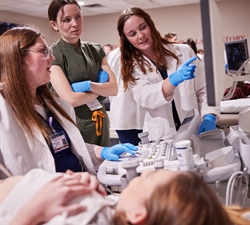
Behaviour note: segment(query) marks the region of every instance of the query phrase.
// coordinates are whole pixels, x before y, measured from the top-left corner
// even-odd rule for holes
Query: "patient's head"
[[[223,207],[214,194],[209,188],[195,173],[189,172],[175,172],[163,170],[156,170],[158,171],[145,173],[131,181],[127,188],[122,192],[120,201],[117,205],[117,212],[114,218],[114,224],[144,224],[149,225],[154,224],[161,225],[212,225],[232,225]]]

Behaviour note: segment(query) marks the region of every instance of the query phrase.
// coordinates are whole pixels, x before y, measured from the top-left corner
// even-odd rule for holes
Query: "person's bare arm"
[[[51,68],[51,83],[56,92],[59,96],[60,97],[66,101],[74,107],[76,107],[90,102],[96,99],[99,95],[107,97],[109,96],[113,96],[117,94],[118,89],[114,73],[113,72],[109,66],[106,57],[104,57],[102,63],[102,69],[106,71],[109,75],[109,81],[105,83],[103,83],[91,82],[91,91],[86,93],[82,92],[74,92],[71,87],[63,71],[60,66],[54,65]]]
[[[74,107],[76,107],[90,102],[94,100],[98,97],[98,94],[92,93],[93,92],[86,93],[74,92],[71,87],[63,71],[60,66],[54,65],[51,68],[51,76],[50,74],[51,79],[51,83],[53,87],[58,95],[60,97],[66,101]]]

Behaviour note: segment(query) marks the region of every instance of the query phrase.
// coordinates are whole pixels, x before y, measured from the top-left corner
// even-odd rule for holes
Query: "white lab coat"
[[[118,48],[111,52],[108,56],[108,62],[113,71],[116,76],[118,87],[118,94],[115,96],[109,97],[110,103],[110,128],[116,130],[121,130],[138,129],[142,130],[144,122],[145,115],[145,111],[143,107],[136,103],[133,97],[131,90],[124,91],[122,78],[121,77],[120,66],[121,68],[120,57],[120,49]]]
[[[139,66],[135,63],[133,75],[137,80],[135,84],[131,86],[133,96],[136,102],[146,109],[143,131],[149,131],[149,141],[156,141],[162,139],[172,139],[176,133],[175,125],[173,120],[171,100],[174,98],[176,106],[181,122],[183,121],[189,111],[196,108],[201,114],[203,116],[208,113],[213,113],[219,116],[219,108],[207,106],[207,100],[205,78],[204,66],[202,61],[198,59],[193,63],[197,65],[195,72],[195,79],[185,81],[176,87],[173,95],[165,99],[162,92],[163,79],[160,72],[156,72],[156,68],[152,62],[145,56],[146,60],[150,63],[152,68],[154,68],[152,72],[148,71],[144,75]],[[178,44],[172,45],[170,44],[165,47],[176,54],[179,60],[179,61],[170,56],[166,56],[168,67],[167,71],[169,75],[175,72],[179,66],[192,57],[195,56],[193,51],[188,45]]]
[[[0,161],[10,172],[13,175],[23,175],[34,168],[41,168],[47,171],[55,172],[55,164],[54,159],[42,133],[38,130],[34,130],[34,140],[32,140],[28,134],[20,125],[17,121],[8,103],[0,93],[0,151],[1,149]],[[64,118],[58,113],[59,118],[63,121],[63,126],[70,138],[72,145],[72,151],[84,164],[88,168],[86,168],[90,173],[95,174],[100,162],[96,158],[94,152],[95,145],[86,144],[83,139],[77,127],[69,121]],[[75,122],[75,113],[73,108],[67,103],[61,99],[57,99],[60,105],[71,117]],[[25,117],[25,112],[23,112],[23,113]]]

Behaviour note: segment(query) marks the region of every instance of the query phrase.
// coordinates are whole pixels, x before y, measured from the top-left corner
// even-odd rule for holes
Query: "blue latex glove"
[[[179,67],[176,72],[175,72],[169,76],[170,83],[174,86],[178,86],[181,83],[186,80],[192,79],[194,78],[194,74],[193,76],[196,67],[197,66],[193,64],[189,65],[191,63],[197,59],[197,56],[194,56],[188,60]]]
[[[109,74],[105,71],[103,70],[99,70],[98,73],[96,82],[100,83],[104,83],[108,82],[109,78]]]
[[[119,157],[121,154],[126,152],[132,155],[136,154],[135,153],[138,149],[135,145],[128,143],[124,143],[126,144],[118,144],[111,147],[104,147],[101,151],[101,156],[104,160],[105,159],[112,161],[116,161],[120,158]]]
[[[79,82],[76,82],[71,84],[71,86],[74,92],[89,92],[91,89],[91,81],[83,81]]]
[[[206,114],[200,126],[199,130],[199,134],[206,131],[215,130],[216,128],[216,117],[214,115],[210,114]]]
[[[228,74],[228,64],[225,64],[225,73]]]

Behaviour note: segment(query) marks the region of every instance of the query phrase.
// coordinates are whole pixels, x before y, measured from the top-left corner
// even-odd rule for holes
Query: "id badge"
[[[87,105],[91,111],[93,111],[99,109],[103,107],[100,102],[96,99],[95,100],[89,103],[87,103]]]
[[[55,133],[49,136],[51,141],[52,146],[55,154],[56,153],[57,153],[68,148],[69,146],[68,141],[67,143],[66,137],[63,131],[62,131]]]

